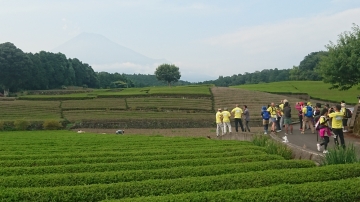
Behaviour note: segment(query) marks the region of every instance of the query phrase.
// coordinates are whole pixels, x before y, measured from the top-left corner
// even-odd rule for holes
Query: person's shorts
[[[347,126],[348,119],[342,119],[343,126]]]
[[[290,118],[284,118],[284,124],[287,125],[291,125],[292,123],[292,119]]]
[[[272,117],[270,118],[270,122],[275,123],[276,123],[277,119],[276,121],[276,118]]]
[[[263,118],[263,125],[268,125],[269,124],[269,120],[264,120]]]

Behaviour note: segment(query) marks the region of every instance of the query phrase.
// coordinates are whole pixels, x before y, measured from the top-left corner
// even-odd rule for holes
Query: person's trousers
[[[281,119],[279,116],[276,121],[276,126],[277,130],[281,130],[281,128],[280,123]]]
[[[336,145],[339,146],[339,144],[338,139],[340,138],[341,145],[344,149],[345,148],[345,144],[343,132],[342,128],[338,129],[339,128],[334,128],[332,129],[333,133],[337,136],[334,139]]]
[[[250,122],[246,120],[245,123],[245,127],[248,132],[250,132],[249,123]]]
[[[220,135],[220,131],[221,131],[221,135],[225,134],[224,133],[223,123],[217,123],[216,135],[219,136]]]
[[[284,117],[283,115],[280,119],[280,129],[281,131],[284,124]]]
[[[304,132],[306,125],[307,121],[309,123],[309,127],[311,128],[312,133],[315,133],[315,131],[313,122],[313,118],[311,117],[304,117],[303,122],[303,127],[302,132]]]
[[[303,116],[299,116],[300,128],[300,130],[302,130],[303,124]]]
[[[324,141],[319,145],[324,146],[324,149],[327,150],[327,148],[329,141],[329,137],[328,136],[324,136],[323,139]]]
[[[240,123],[240,126],[243,133],[244,131],[244,127],[243,126],[242,119],[240,118],[236,118],[234,119],[235,123],[235,129],[237,133],[238,131],[238,126]]]
[[[228,127],[230,134],[232,132],[231,127],[231,123],[229,122],[223,122],[224,130],[224,134],[227,133],[227,129]]]

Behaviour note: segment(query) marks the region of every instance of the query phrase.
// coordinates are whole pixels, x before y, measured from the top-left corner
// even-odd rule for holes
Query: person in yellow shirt
[[[303,125],[301,134],[304,134],[305,129],[306,125],[307,122],[309,126],[310,127],[313,134],[315,133],[313,117],[314,111],[311,105],[311,102],[309,102],[308,101],[307,106],[303,107],[302,111],[303,117]]]
[[[222,112],[223,118],[224,134],[228,133],[227,132],[227,128],[229,131],[229,133],[232,133],[230,119],[231,115],[227,108],[224,108],[224,111]]]
[[[242,120],[243,110],[238,106],[240,105],[236,104],[234,109],[231,112],[231,113],[234,117],[235,127],[236,133],[238,133],[238,126],[239,124],[242,131],[243,133],[244,131],[244,129]]]
[[[272,104],[268,107],[267,111],[270,113],[270,122],[272,122],[271,131],[273,133],[275,133],[275,129],[277,118],[277,111],[274,103],[270,103]]]
[[[329,109],[329,115],[328,113],[329,118],[332,118],[332,125],[331,123],[333,133],[335,134],[334,140],[337,146],[339,145],[338,138],[339,136],[342,147],[345,148],[345,143],[344,139],[343,130],[342,131],[343,124],[342,120],[344,116],[344,114],[345,113],[341,112],[341,107],[340,105],[336,105],[335,108],[335,112],[332,113],[331,114]]]
[[[223,120],[222,110],[223,109],[219,108],[216,114],[216,122],[217,126],[216,133],[217,137],[219,137],[220,133],[221,130],[221,135],[224,135]]]

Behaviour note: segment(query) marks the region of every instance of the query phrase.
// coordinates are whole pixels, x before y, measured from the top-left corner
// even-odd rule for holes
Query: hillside
[[[306,93],[310,95],[312,99],[323,100],[323,102],[327,102],[332,101],[330,102],[340,103],[341,100],[345,100],[349,104],[354,104],[358,103],[357,97],[360,93],[359,86],[356,86],[347,91],[341,91],[334,89],[330,90],[330,84],[326,84],[321,81],[285,81],[283,82],[278,82],[255,84],[243,85],[235,86],[231,86],[231,88],[243,89],[257,91],[286,94]]]

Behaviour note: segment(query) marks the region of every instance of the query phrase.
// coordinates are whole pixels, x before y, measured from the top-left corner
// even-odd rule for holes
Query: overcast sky
[[[180,79],[196,81],[206,78],[216,78],[220,75],[224,76],[273,68],[286,69],[298,64],[308,54],[316,51],[325,50],[325,45],[331,41],[336,42],[339,34],[345,31],[350,31],[353,23],[360,25],[360,0],[272,0],[172,0],[46,0],[0,0],[0,43],[11,42],[24,51],[29,52],[49,51],[84,32],[100,34],[121,45],[154,59],[165,59],[177,65],[184,76]],[[146,70],[134,68],[134,73],[148,73],[153,74],[155,67]]]

